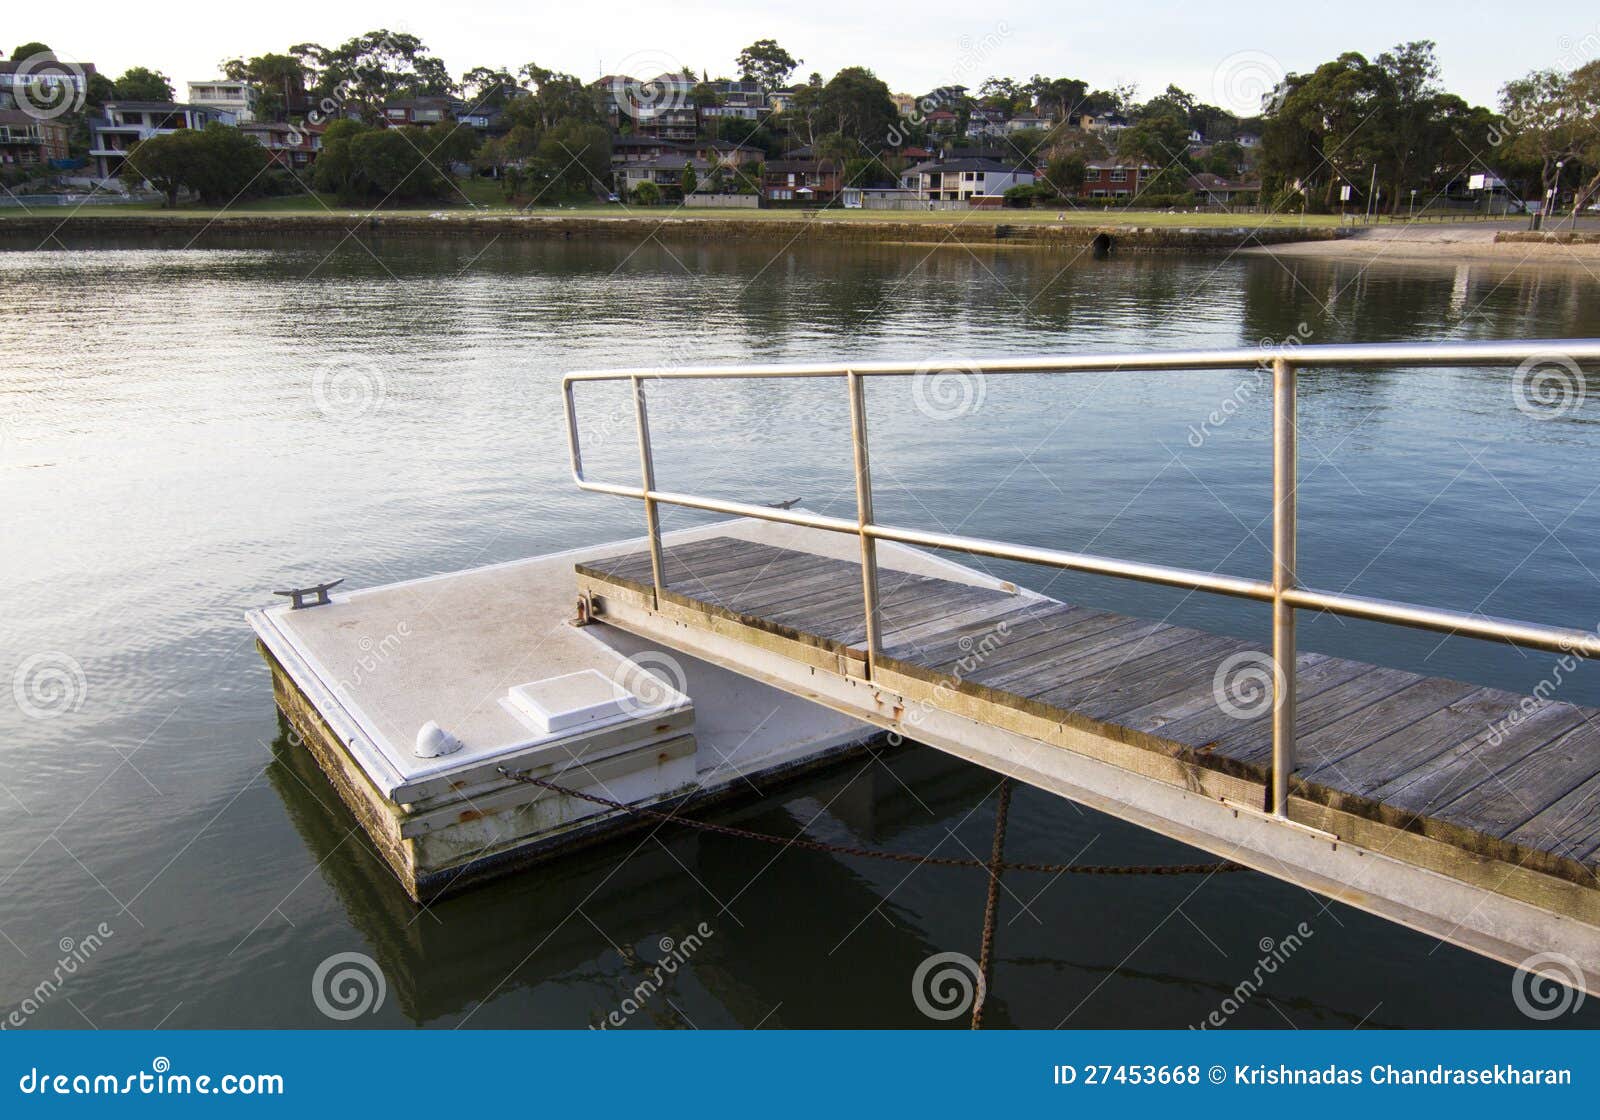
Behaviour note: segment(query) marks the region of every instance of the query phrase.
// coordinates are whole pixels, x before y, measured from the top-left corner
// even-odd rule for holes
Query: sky
[[[137,64],[163,71],[183,97],[184,81],[216,77],[223,58],[277,51],[306,40],[331,46],[372,28],[417,34],[456,76],[477,64],[516,68],[529,61],[589,78],[618,71],[644,77],[678,66],[733,77],[738,50],[758,38],[773,38],[804,62],[797,78],[816,70],[826,76],[845,66],[868,65],[896,91],[916,94],[954,83],[976,88],[988,76],[1082,78],[1098,89],[1133,81],[1146,98],[1173,82],[1206,102],[1241,111],[1259,83],[1288,71],[1306,71],[1348,49],[1373,56],[1401,40],[1435,39],[1446,87],[1475,103],[1494,106],[1500,85],[1535,68],[1569,67],[1600,56],[1600,7],[1572,0],[1516,6],[1467,0],[1345,0],[1337,5],[1233,0],[1226,4],[1161,0],[1080,3],[1043,0],[926,0],[920,4],[836,5],[833,9],[767,0],[629,5],[622,9],[511,0],[476,0],[457,6],[401,0],[338,2],[280,0],[266,7],[166,0],[154,7],[96,0],[68,4],[16,6],[0,24],[0,51],[42,40],[68,61],[89,62],[112,77]]]

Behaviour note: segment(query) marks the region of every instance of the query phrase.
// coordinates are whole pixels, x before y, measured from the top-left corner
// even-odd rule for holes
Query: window
[[[975,182],[977,178],[977,173],[971,171],[963,172],[962,179],[966,182]]]
[[[1127,179],[1127,173],[1125,169],[1121,168],[1117,168],[1111,171],[1110,178],[1111,182],[1125,182]]]

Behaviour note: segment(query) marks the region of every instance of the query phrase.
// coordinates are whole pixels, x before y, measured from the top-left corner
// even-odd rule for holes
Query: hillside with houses
[[[0,63],[0,183],[13,195],[66,190],[221,205],[262,197],[318,196],[365,207],[425,202],[515,206],[621,204],[721,208],[936,210],[1012,207],[1394,212],[1408,206],[1504,211],[1533,199],[1587,201],[1600,179],[1594,128],[1562,135],[1580,101],[1593,113],[1596,64],[1509,81],[1499,110],[1472,106],[1440,87],[1433,43],[1406,43],[1371,59],[1349,52],[1307,74],[1257,75],[1243,95],[1220,82],[1226,106],[1171,85],[1147,98],[1132,86],[1103,90],[1071,77],[991,78],[918,92],[898,91],[865,66],[797,80],[804,63],[769,38],[750,44],[721,77],[713,69],[621,70],[589,79],[539,66],[471,68],[457,77],[417,37],[379,30],[329,49],[313,44],[223,62],[218,72],[178,84],[155,70],[135,66],[115,80],[40,43],[25,44]]]

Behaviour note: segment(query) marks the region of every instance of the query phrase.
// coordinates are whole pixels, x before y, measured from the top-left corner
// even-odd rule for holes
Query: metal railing
[[[1269,603],[1273,610],[1272,807],[1284,817],[1295,757],[1296,611],[1318,611],[1600,659],[1600,632],[1556,627],[1310,588],[1298,581],[1296,557],[1296,390],[1298,367],[1343,368],[1522,365],[1521,374],[1547,361],[1575,374],[1578,362],[1600,362],[1600,339],[1525,342],[1326,345],[1122,355],[1075,355],[952,362],[819,364],[730,367],[649,368],[575,372],[564,377],[563,390],[573,477],[580,489],[643,500],[657,606],[664,586],[658,508],[661,503],[857,536],[860,542],[866,639],[866,674],[871,679],[882,647],[875,543],[880,540],[1116,577]],[[1272,373],[1273,457],[1273,554],[1270,578],[1263,580],[883,524],[874,519],[864,384],[871,377],[919,377],[933,371],[958,369],[973,376],[1144,371],[1250,370],[1269,365]],[[645,387],[649,381],[841,377],[847,386],[856,478],[856,517],[844,518],[657,489]],[[578,383],[622,380],[631,384],[641,475],[639,486],[590,481],[584,477],[574,389]]]

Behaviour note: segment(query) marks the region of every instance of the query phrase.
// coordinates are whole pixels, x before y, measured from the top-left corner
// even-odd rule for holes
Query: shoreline
[[[1055,223],[1034,218],[1007,222],[1001,213],[956,221],[856,218],[757,219],[715,216],[630,216],[451,214],[328,214],[220,215],[71,213],[59,216],[40,214],[0,217],[0,241],[34,238],[60,247],[100,237],[139,238],[227,236],[278,237],[286,234],[343,238],[353,236],[518,238],[544,240],[656,240],[705,244],[774,242],[782,244],[838,242],[938,246],[1021,246],[1107,255],[1119,253],[1233,253],[1252,247],[1348,237],[1348,231],[1326,226],[1209,226]]]
[[[1600,231],[1581,230],[1577,232],[1541,233],[1524,231],[1391,227],[1375,231],[1360,231],[1353,236],[1317,241],[1304,241],[1247,248],[1241,254],[1286,259],[1345,261],[1366,265],[1382,263],[1493,264],[1509,268],[1577,267],[1588,269],[1600,266]]]

